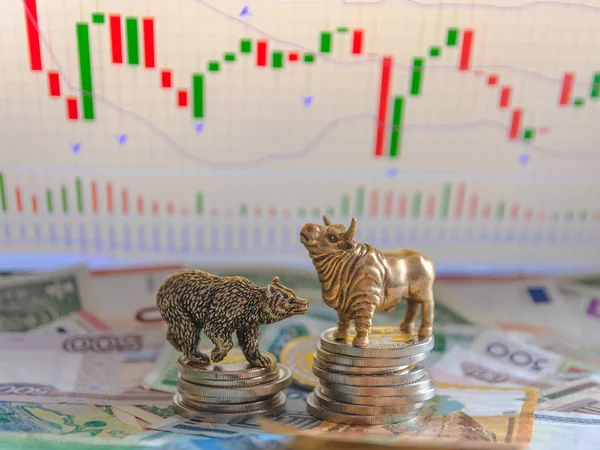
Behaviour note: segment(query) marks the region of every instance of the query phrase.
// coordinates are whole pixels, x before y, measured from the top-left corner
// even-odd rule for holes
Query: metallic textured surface
[[[327,218],[323,216],[324,224],[306,223],[301,230],[299,239],[307,250],[319,277],[324,302],[338,312],[338,327],[335,335],[336,339],[346,339],[352,319],[357,333],[352,342],[353,346],[360,347],[368,345],[373,315],[379,311],[392,311],[405,298],[409,304],[401,327],[402,331],[410,333],[414,331],[416,318],[422,308],[422,316],[418,334],[423,337],[432,335],[434,315],[433,283],[435,278],[434,263],[428,256],[410,249],[399,249],[388,252],[381,252],[368,243],[360,243],[353,240],[357,222],[353,218],[350,226],[347,230],[343,224],[331,224]]]
[[[319,343],[316,348],[317,349],[316,353],[319,358],[334,364],[338,364],[356,367],[375,368],[379,368],[379,369],[398,366],[414,364],[425,360],[429,354],[428,352],[410,356],[394,358],[371,358],[340,355],[332,353],[323,349]]]
[[[189,418],[202,419],[203,422],[224,423],[228,423],[234,420],[240,420],[249,416],[270,415],[274,415],[283,411],[286,401],[285,396],[281,404],[277,404],[269,409],[254,411],[250,413],[217,413],[209,411],[203,411],[192,408],[184,403],[183,399],[180,393],[176,393],[173,399],[175,411],[180,415]]]
[[[267,410],[279,406],[286,401],[286,393],[282,391],[271,396],[261,399],[255,401],[235,404],[209,404],[201,402],[198,402],[189,398],[182,397],[182,403],[186,406],[193,409],[201,411],[210,411],[211,413],[242,414],[250,413]]]
[[[392,373],[376,375],[351,375],[333,372],[329,371],[327,368],[321,367],[317,364],[313,364],[313,372],[319,379],[350,386],[389,386],[410,383],[420,380],[425,376],[426,372],[423,366],[417,365],[405,370]]]
[[[345,374],[358,375],[377,375],[406,370],[413,366],[408,365],[384,367],[364,367],[338,364],[328,361],[320,359],[318,355],[315,352],[313,360],[313,364],[328,371]]]
[[[425,403],[423,402],[414,402],[410,404],[402,404],[390,406],[371,406],[354,404],[341,402],[328,397],[324,393],[322,387],[317,387],[314,391],[314,399],[316,405],[331,411],[339,412],[345,414],[370,415],[388,415],[408,413],[412,411],[421,409]]]
[[[157,294],[156,303],[162,317],[168,326],[167,339],[176,350],[182,352],[187,360],[202,364],[222,361],[233,346],[232,333],[236,332],[240,346],[247,360],[254,366],[265,367],[271,365],[271,359],[259,353],[258,344],[259,326],[274,323],[297,314],[304,314],[308,308],[308,301],[297,297],[292,290],[282,285],[278,277],[273,278],[270,284],[265,287],[258,287],[244,277],[220,277],[201,270],[184,270],[176,273],[163,282]],[[197,349],[202,330],[215,346],[211,353],[211,359]]]
[[[263,351],[262,355],[270,359],[272,364],[264,367],[254,367],[244,359],[239,360],[244,357],[240,349],[234,348],[221,363],[215,363],[208,365],[197,365],[180,357],[177,363],[178,372],[181,377],[189,381],[209,384],[209,380],[222,382],[231,381],[236,381],[244,379],[253,379],[275,373],[278,367],[276,357],[270,353]]]
[[[435,386],[417,393],[401,396],[357,396],[343,393],[320,386],[321,391],[326,396],[332,399],[342,402],[356,405],[375,406],[393,406],[407,404],[413,404],[427,401],[434,397],[436,393]]]
[[[364,396],[376,396],[380,397],[385,396],[389,397],[394,396],[400,396],[416,394],[424,390],[435,386],[433,381],[427,374],[423,379],[410,383],[401,384],[401,385],[377,387],[363,386],[356,386],[344,385],[324,380],[320,380],[320,384],[324,387],[330,390],[333,390],[351,395]]]

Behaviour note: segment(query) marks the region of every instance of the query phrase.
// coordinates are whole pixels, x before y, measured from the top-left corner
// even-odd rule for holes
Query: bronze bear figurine
[[[274,277],[270,284],[265,287],[257,286],[247,279],[239,276],[224,277],[213,275],[201,270],[183,270],[172,275],[163,282],[157,294],[156,303],[161,315],[168,326],[167,339],[176,350],[182,352],[187,359],[202,364],[222,361],[233,346],[232,333],[236,332],[240,346],[248,362],[253,366],[266,367],[272,363],[269,359],[261,354],[258,348],[259,327],[264,324],[274,323],[295,315],[304,314],[308,308],[308,300],[297,297],[292,290],[282,285],[278,277]],[[215,346],[211,353],[211,358],[197,350],[202,330]]]
[[[356,221],[354,217],[348,230],[343,224],[333,224],[324,216],[324,225],[306,223],[300,231],[300,241],[307,250],[319,277],[324,302],[338,312],[338,327],[334,335],[335,339],[343,340],[347,338],[351,319],[355,324],[356,336],[353,341],[353,346],[362,347],[368,344],[373,315],[379,311],[391,312],[405,298],[408,303],[406,314],[400,327],[403,332],[413,333],[416,319],[422,307],[423,313],[418,333],[421,338],[432,336],[434,316],[434,306],[433,285],[435,277],[435,270],[433,260],[422,253],[409,249],[398,249],[388,252],[381,252],[368,243],[359,243],[353,239],[356,228]]]

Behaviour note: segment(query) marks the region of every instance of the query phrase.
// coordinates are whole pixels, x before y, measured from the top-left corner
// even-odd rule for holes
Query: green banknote
[[[91,302],[90,276],[85,266],[77,266],[68,269],[0,279],[0,332],[24,332],[38,328],[81,309]]]

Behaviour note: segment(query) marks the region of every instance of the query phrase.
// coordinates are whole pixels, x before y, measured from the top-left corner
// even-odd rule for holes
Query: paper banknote
[[[540,411],[566,412],[591,415],[600,420],[600,378],[596,377],[592,377],[571,381],[563,382],[541,391],[537,408]]]
[[[535,425],[529,450],[567,449],[572,450],[590,450],[598,448],[598,444],[600,441],[600,418],[596,416],[592,416],[581,414],[542,411],[535,413]]]

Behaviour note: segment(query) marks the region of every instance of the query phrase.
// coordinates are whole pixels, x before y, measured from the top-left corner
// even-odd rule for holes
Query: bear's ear
[[[280,281],[280,280],[278,276],[275,276],[272,280],[271,284],[281,284]]]
[[[273,291],[271,285],[267,285],[265,289],[266,298],[269,299],[272,297],[273,293]]]

